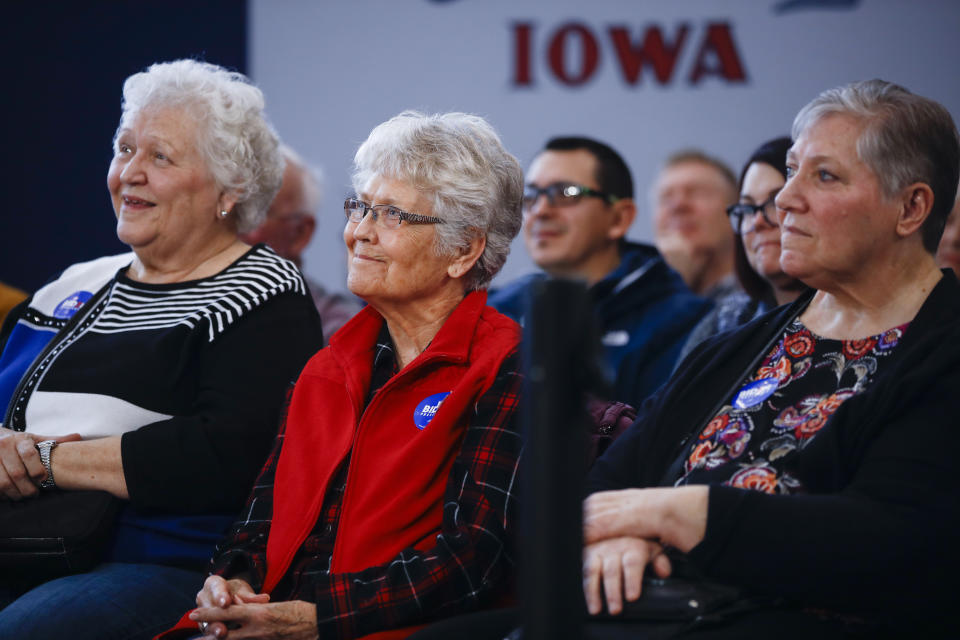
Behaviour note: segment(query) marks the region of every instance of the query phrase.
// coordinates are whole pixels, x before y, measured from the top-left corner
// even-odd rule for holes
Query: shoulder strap
[[[732,378],[729,386],[723,393],[719,395],[716,402],[706,415],[705,421],[701,422],[698,427],[687,432],[675,449],[671,457],[672,461],[658,483],[659,486],[673,485],[673,479],[680,476],[679,472],[686,456],[682,455],[685,446],[694,435],[700,433],[721,408],[729,397],[738,389],[744,378],[754,372],[764,357],[779,340],[788,326],[806,309],[807,304],[798,304],[794,312],[787,315],[785,320],[778,325],[764,345],[749,362],[742,372]]]
[[[36,387],[36,380],[33,384],[29,382],[40,364],[65,338],[69,336],[80,323],[89,316],[105,296],[115,281],[115,277],[109,279],[67,322],[47,344],[34,359],[30,366],[26,369],[10,399],[3,421],[0,425],[16,431],[25,431],[26,425],[23,415],[27,403],[32,392]],[[25,408],[19,415],[14,409],[19,406]]]

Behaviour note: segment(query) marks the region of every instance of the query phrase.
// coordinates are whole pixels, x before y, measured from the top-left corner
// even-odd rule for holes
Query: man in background
[[[709,303],[693,295],[675,272],[668,267],[654,247],[626,241],[626,235],[636,215],[632,176],[621,156],[606,144],[584,137],[563,137],[550,140],[528,168],[524,198],[524,243],[533,260],[545,272],[524,277],[489,295],[490,305],[522,322],[531,283],[547,276],[581,280],[588,286],[599,319],[606,363],[614,383],[614,399],[638,405],[667,379],[688,333],[710,307]]]
[[[302,253],[310,243],[316,227],[316,215],[321,199],[320,181],[316,175],[292,149],[282,144],[280,150],[286,164],[281,187],[269,209],[265,220],[258,228],[241,236],[248,244],[266,243],[281,256],[292,261],[302,270]],[[328,293],[324,287],[303,274],[321,318],[325,343],[348,320],[363,306],[353,296],[337,293]]]
[[[736,176],[724,163],[698,150],[688,150],[673,154],[667,160],[657,179],[652,191],[655,243],[667,263],[680,274],[687,285],[695,293],[716,301],[738,289],[734,268],[734,235],[726,213],[726,207],[738,200]]]

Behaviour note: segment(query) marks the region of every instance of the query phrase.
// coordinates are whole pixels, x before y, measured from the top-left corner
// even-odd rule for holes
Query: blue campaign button
[[[773,394],[779,386],[779,379],[775,377],[771,377],[753,381],[743,386],[734,397],[733,404],[736,409],[745,409],[761,403]]]
[[[422,431],[433,418],[444,400],[452,392],[442,392],[426,397],[419,403],[414,411],[413,418],[415,426]]]
[[[92,293],[81,290],[73,293],[59,303],[53,312],[53,317],[59,319],[69,319],[92,297]]]

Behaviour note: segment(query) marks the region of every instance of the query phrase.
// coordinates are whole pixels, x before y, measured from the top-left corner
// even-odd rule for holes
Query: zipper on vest
[[[331,553],[330,568],[332,574],[335,570],[335,564],[338,552],[341,546],[341,537],[339,533],[348,513],[348,499],[350,495],[350,486],[352,475],[352,468],[355,457],[354,453],[357,449],[361,434],[366,423],[366,415],[375,407],[375,403],[379,403],[384,394],[392,386],[396,386],[398,379],[408,374],[401,371],[396,374],[387,381],[374,396],[360,415],[350,451],[350,455],[341,503],[340,514],[337,525],[337,530],[333,532],[334,538],[334,545]],[[425,360],[430,361],[436,358],[436,356]]]
[[[341,497],[341,507],[336,529],[333,533],[334,543],[330,561],[330,570],[332,574],[335,570],[335,562],[341,543],[340,531],[348,513],[348,499],[351,493],[350,487],[353,463],[355,459],[355,454],[366,419],[367,414],[380,399],[384,390],[390,385],[391,379],[377,392],[360,415],[349,453],[349,458],[343,493]]]
[[[337,530],[333,532],[334,536],[334,544],[328,565],[329,572],[333,574],[334,568],[333,560],[339,546],[339,537],[338,532],[341,528],[346,511],[348,489],[351,476],[351,466],[353,459],[353,452],[356,448],[366,413],[380,397],[382,393],[378,392],[371,400],[366,409],[361,411],[360,402],[354,402],[354,411],[357,416],[357,427],[354,433],[350,446],[344,455],[350,458],[345,479]],[[278,564],[284,568],[278,573],[273,584],[265,584],[263,588],[272,590],[283,578],[289,570],[293,560],[304,540],[308,537],[316,521],[309,523],[305,536],[297,544],[289,549]],[[320,504],[318,513],[316,517],[322,517],[326,494],[329,490],[331,481],[336,477],[336,467],[323,490],[323,495],[319,497]],[[381,392],[392,384],[400,375],[396,374],[381,387]],[[349,385],[346,385],[346,392],[350,394]],[[345,370],[347,369],[338,362],[339,366]]]

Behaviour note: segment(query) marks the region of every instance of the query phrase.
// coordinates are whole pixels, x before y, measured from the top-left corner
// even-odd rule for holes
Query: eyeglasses
[[[525,186],[522,203],[525,212],[530,210],[541,195],[545,195],[549,204],[555,206],[569,206],[579,202],[581,198],[585,196],[601,198],[609,203],[617,202],[618,197],[604,192],[571,182],[555,182],[542,188],[529,184]]]
[[[753,230],[756,223],[756,214],[760,213],[767,224],[774,228],[779,226],[777,215],[774,195],[764,202],[758,205],[746,203],[737,203],[729,206],[726,210],[735,233],[744,234]]]
[[[379,222],[383,227],[391,229],[398,228],[403,221],[412,224],[439,224],[445,221],[439,218],[406,212],[392,205],[386,204],[371,205],[357,198],[347,198],[344,203],[344,211],[349,222],[360,223],[370,210],[374,222]]]

